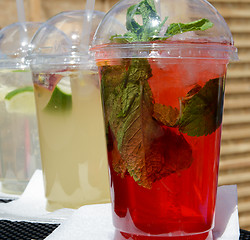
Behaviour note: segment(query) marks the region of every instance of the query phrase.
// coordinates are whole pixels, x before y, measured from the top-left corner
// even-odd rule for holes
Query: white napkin
[[[112,224],[111,209],[111,204],[101,204],[97,205],[92,205],[84,206],[80,208],[68,219],[64,222],[50,235],[45,240],[69,240],[67,239],[76,240],[82,239],[87,240],[113,240],[114,232],[114,228]],[[218,188],[216,212],[215,215],[215,226],[213,230],[211,235],[206,240],[214,239],[213,240],[239,240],[239,226],[237,202],[237,188],[235,184],[230,186],[223,186]]]
[[[238,240],[240,235],[239,230],[238,206],[237,190],[237,186],[235,185],[229,185],[225,186],[222,186],[218,188],[217,195],[217,200],[215,212],[215,226],[213,230],[213,235],[214,239],[219,240]]]
[[[36,170],[31,179],[24,192],[19,199],[13,201],[8,203],[0,203],[0,219],[19,221],[41,222],[48,223],[61,223],[67,218],[72,215],[75,210],[71,209],[64,209],[58,210],[54,212],[50,212],[46,211],[46,199],[44,195],[44,188],[42,172],[41,170]]]
[[[113,240],[114,229],[112,221],[111,212],[111,204],[98,204],[96,205],[90,205],[84,206],[80,208],[68,219],[64,222],[50,235],[45,240],[77,240],[81,239],[88,240]]]

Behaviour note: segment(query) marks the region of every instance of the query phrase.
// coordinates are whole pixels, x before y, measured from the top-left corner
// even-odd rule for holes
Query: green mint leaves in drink
[[[102,77],[102,95],[105,96],[105,110],[107,131],[112,134],[115,141],[110,150],[114,155],[112,164],[115,171],[123,177],[128,173],[142,187],[150,189],[155,181],[159,180],[173,173],[189,168],[193,161],[192,150],[182,133],[192,136],[198,137],[210,134],[220,127],[222,120],[223,98],[224,91],[222,83],[224,79],[218,78],[209,80],[203,87],[196,85],[188,92],[181,102],[181,106],[182,112],[175,108],[154,102],[153,94],[147,80],[152,76],[151,67],[146,59],[132,59],[129,65],[127,63],[120,66],[104,66],[101,71]],[[116,74],[116,80],[108,81]]]
[[[123,35],[115,35],[111,37],[111,42],[121,43],[142,42],[160,40],[165,40],[175,35],[180,34],[191,31],[204,31],[212,27],[213,27],[213,23],[207,19],[200,19],[192,22],[186,23],[171,23],[164,34],[160,37],[160,32],[167,21],[169,17],[165,17],[163,22],[157,12],[155,7],[154,0],[144,0],[128,8],[127,12],[126,21],[126,26],[127,32]],[[141,16],[142,20],[142,25],[139,24],[135,19],[136,16]]]
[[[224,93],[223,78],[210,79],[202,88],[200,85],[195,85],[186,95],[181,101],[181,112],[177,109],[170,106],[159,104],[154,104],[154,112],[152,116],[157,122],[163,126],[173,127],[178,128],[179,132],[185,133],[189,136],[197,137],[210,135],[218,129],[222,123],[223,105]]]
[[[155,115],[164,122],[174,123],[167,115],[167,121],[163,118],[171,111],[176,120],[177,109],[169,110],[162,105],[155,104],[150,86],[148,80],[152,75],[152,71],[150,65],[146,59],[132,59],[130,63],[127,63],[121,66],[105,66],[101,69],[102,79],[102,95],[105,99],[104,103],[106,111],[105,111],[108,127],[115,138],[115,143],[112,147],[113,160],[112,164],[115,171],[123,177],[128,173],[141,186],[150,189],[155,181],[159,180],[175,172],[188,168],[191,164],[193,160],[191,148],[185,139],[182,135],[168,129],[164,129],[153,117],[155,111]],[[112,76],[117,75],[115,82]]]
[[[197,137],[211,134],[221,125],[222,121],[223,105],[224,93],[222,79],[217,78],[210,80],[205,84],[203,88],[196,86],[192,89],[182,101],[183,107],[183,112],[181,117],[178,123],[179,131],[183,133],[186,133],[190,136],[197,136]],[[198,90],[198,91],[190,97],[190,93],[193,91]]]

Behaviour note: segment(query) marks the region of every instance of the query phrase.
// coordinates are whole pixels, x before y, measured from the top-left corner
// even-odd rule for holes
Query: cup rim
[[[100,59],[121,58],[167,58],[190,59],[218,59],[234,61],[238,61],[238,56],[237,49],[234,45],[227,43],[210,42],[208,41],[204,42],[202,41],[198,42],[186,41],[156,41],[154,42],[145,42],[123,43],[109,43],[101,45],[97,45],[91,48],[91,50],[94,54],[96,60]],[[196,49],[195,53],[191,50]],[[204,55],[204,53],[208,53],[208,55]]]
[[[54,68],[52,67],[58,68],[68,66],[70,66],[70,68],[79,68],[79,67],[83,68],[93,67],[94,64],[95,66],[94,58],[89,55],[86,55],[86,53],[82,53],[76,52],[77,53],[50,54],[46,53],[42,54],[30,54],[27,58],[28,61],[30,65],[31,69],[40,68],[44,68],[42,67],[49,68]]]
[[[0,58],[0,69],[15,69],[28,70],[29,68],[29,64],[26,60],[26,59],[22,57],[17,57],[19,58]]]

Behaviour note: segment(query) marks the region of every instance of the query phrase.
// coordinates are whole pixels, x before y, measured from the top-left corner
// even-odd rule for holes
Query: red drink
[[[117,233],[116,239],[164,239],[171,236],[177,236],[176,239],[206,239],[208,233],[213,226],[214,213],[216,196],[221,133],[221,128],[226,68],[227,62],[223,60],[193,59],[144,58],[140,59],[127,59],[98,62],[102,84],[102,94],[107,135],[107,145],[110,170],[112,203],[114,208],[113,217]],[[196,50],[192,48],[193,54],[197,54]],[[122,107],[117,107],[118,103]]]
[[[204,0],[163,0],[159,1],[149,0],[122,0],[107,13],[94,36],[93,49],[99,69],[106,133],[109,166],[110,171],[111,196],[113,211],[113,220],[116,230],[114,240],[126,239],[143,240],[155,239],[188,240],[203,240],[211,237],[213,225],[216,197],[222,121],[226,70],[229,59],[238,59],[230,31],[224,20],[214,8]]]

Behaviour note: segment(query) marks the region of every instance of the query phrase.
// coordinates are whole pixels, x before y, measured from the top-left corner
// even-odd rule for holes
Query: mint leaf
[[[121,110],[117,115],[118,120],[121,124],[116,133],[116,137],[118,144],[118,150],[119,148],[120,152],[124,142],[124,136],[126,132],[130,126],[131,122],[130,121],[137,117],[133,113],[138,110],[142,110],[140,108],[140,103],[138,102],[140,97],[140,90],[139,86],[132,83],[128,83],[126,87],[121,93],[120,98]],[[125,101],[127,97],[131,98],[129,102]]]
[[[133,42],[139,41],[138,40],[138,35],[136,33],[132,32],[128,32],[124,34],[125,35],[120,38],[120,42],[122,38],[124,42],[124,43]]]
[[[183,111],[183,109],[186,105],[186,104],[194,95],[200,91],[202,87],[198,84],[196,84],[187,94],[185,97],[185,98],[182,99],[181,104],[181,111]]]
[[[163,125],[171,127],[173,127],[176,125],[179,115],[179,111],[177,108],[173,108],[173,107],[160,104],[154,104],[153,117],[156,120]]]
[[[118,81],[120,84],[114,87],[112,91],[110,88],[110,84],[104,83],[107,82],[105,75],[102,78],[102,95],[107,97],[106,102],[107,113],[109,121],[109,124],[113,133],[115,134],[118,145],[119,150],[122,145],[124,133],[124,127],[126,119],[130,119],[129,115],[133,111],[132,108],[135,102],[137,103],[136,108],[138,108],[138,100],[140,97],[142,86],[146,80],[147,84],[147,79],[152,76],[151,67],[146,59],[132,59],[126,73],[123,73],[123,78],[121,74],[117,76]],[[152,97],[152,94],[149,85],[146,89],[148,95]],[[117,67],[114,67],[113,70],[116,76],[117,70],[116,72]],[[153,107],[153,103],[147,107]],[[124,66],[120,68],[126,69],[126,67]]]
[[[152,78],[152,70],[150,65],[147,60],[148,59],[136,59],[136,58],[131,60],[131,65],[129,66],[128,73],[128,77],[127,82],[135,83],[138,84],[146,82],[151,76]],[[151,89],[150,90],[151,92]]]
[[[151,96],[150,98],[150,93],[147,92],[147,86],[142,86],[137,90],[139,90],[138,94],[131,108],[130,114],[122,120],[123,124],[118,133],[118,142],[121,141],[120,148],[118,144],[118,148],[121,154],[122,159],[126,159],[126,164],[127,170],[137,183],[142,186],[146,188],[151,188],[155,175],[160,170],[159,168],[155,169],[153,167],[159,162],[161,162],[162,155],[161,151],[153,151],[151,147],[154,141],[158,138],[163,135],[163,131],[157,122],[152,119],[152,110],[153,106]],[[146,85],[149,83],[145,82],[144,84]],[[152,166],[150,168],[145,166]]]
[[[126,27],[128,32],[123,35],[115,35],[110,38],[111,42],[118,43],[123,43],[140,42],[138,41],[144,42],[158,40],[164,40],[175,35],[190,31],[204,31],[212,27],[214,24],[207,19],[201,19],[188,23],[172,23],[168,28],[165,34],[161,37],[159,36],[162,28],[169,17],[165,17],[163,22],[157,12],[155,7],[154,0],[142,0],[140,3],[130,6],[127,11],[126,20]],[[142,19],[142,26],[135,20],[135,16],[139,15]]]
[[[126,38],[125,33],[123,37],[123,35],[116,34],[112,36],[111,36],[110,40],[113,44],[114,43],[124,44],[129,42]],[[136,41],[137,37],[137,36],[136,34],[134,40],[133,40],[130,42]],[[128,38],[130,38],[129,36]]]
[[[156,144],[159,151],[163,153],[163,157],[161,159],[160,168],[157,169],[160,171],[155,174],[157,176],[150,176],[153,177],[153,182],[162,178],[162,176],[167,176],[174,173],[187,169],[190,167],[193,161],[192,151],[191,147],[182,134],[178,132],[178,130],[174,128],[162,128],[164,131],[163,135],[159,138],[157,140],[151,147],[151,151],[155,151]],[[151,166],[146,166],[149,167]]]
[[[126,162],[121,158],[121,155],[119,151],[117,146],[117,142],[114,136],[114,135],[110,129],[109,127],[107,136],[108,138],[107,144],[108,150],[108,156],[110,163],[111,163],[114,170],[118,175],[119,173],[121,177],[124,178],[125,174],[127,174]]]
[[[128,69],[126,74],[124,74],[125,77],[121,81],[121,75],[117,75],[117,79],[119,79],[119,84],[116,86],[113,85],[113,91],[111,91],[110,85],[106,84],[106,75],[104,75],[104,83],[102,80],[102,91],[105,93],[101,95],[107,97],[105,105],[105,110],[106,124],[109,125],[111,132],[114,136],[115,141],[113,147],[112,154],[115,154],[112,161],[113,169],[119,174],[123,177],[128,169],[128,158],[126,158],[127,152],[124,148],[127,137],[130,133],[134,134],[139,137],[134,131],[134,127],[133,122],[136,122],[136,119],[141,117],[144,107],[140,101],[142,98],[141,92],[143,88],[142,89],[141,85],[143,81],[147,80],[147,77],[151,76],[151,69],[146,59],[133,59]],[[116,74],[118,67],[111,67],[113,70],[113,74]],[[145,106],[145,109],[150,108],[150,106]],[[132,146],[134,142],[130,142],[130,146]],[[152,106],[149,99],[148,104]],[[108,94],[106,93],[106,89],[110,93]],[[116,153],[119,151],[120,156]],[[131,177],[135,174],[131,173]],[[143,65],[143,67],[139,68],[138,67]],[[102,72],[107,74],[106,71]],[[125,68],[123,65],[121,68]],[[137,128],[135,131],[139,131]]]
[[[102,77],[101,84],[101,94],[102,100],[104,107],[104,109],[108,109],[108,113],[106,113],[106,115],[110,115],[111,114],[109,110],[110,109],[112,109],[114,103],[113,102],[117,97],[120,91],[120,86],[123,81],[126,77],[127,71],[126,72],[127,65],[127,61],[123,61],[121,65],[108,66],[104,66],[100,68],[100,73]],[[108,146],[112,141],[109,137],[109,122],[107,116],[105,116],[105,121],[106,139]],[[117,111],[121,111],[120,107]],[[112,119],[116,119],[115,115]],[[119,105],[119,103],[117,103],[117,108]]]
[[[128,8],[127,12],[126,21],[126,27],[128,31],[128,32],[123,35],[115,35],[111,37],[111,42],[121,43],[132,42],[143,41],[147,41],[153,37],[158,35],[162,27],[165,23],[167,19],[166,17],[162,23],[160,17],[157,13],[154,2],[153,0],[143,0],[143,1]],[[142,25],[141,25],[134,19],[136,15],[140,15],[142,18]],[[152,24],[152,20],[153,22],[155,24]]]
[[[126,26],[127,30],[133,33],[139,34],[142,30],[142,26],[134,20],[134,16],[137,15],[141,14],[140,10],[139,12],[140,4],[136,4],[138,5],[134,5],[128,8],[127,12],[126,21]]]
[[[213,25],[214,24],[207,19],[201,19],[196,21],[188,23],[174,23],[170,24],[170,25],[167,30],[165,34],[166,37],[171,37],[175,35],[191,31],[204,31],[212,27]]]
[[[222,123],[223,103],[224,96],[223,79],[219,78],[215,79],[210,79],[199,91],[199,87],[195,86],[193,90],[189,91],[196,91],[197,93],[193,95],[188,94],[186,98],[183,99],[183,112],[181,117],[178,123],[179,125],[179,132],[186,133],[190,136],[200,136],[212,134]]]
[[[103,66],[100,71],[100,73],[102,77],[101,87],[104,101],[103,102],[105,103],[107,98],[111,92],[113,92],[116,87],[121,83],[126,76],[127,73],[126,68],[128,64],[126,61],[124,61],[120,64],[122,65],[107,66]],[[105,91],[102,90],[105,89]]]

